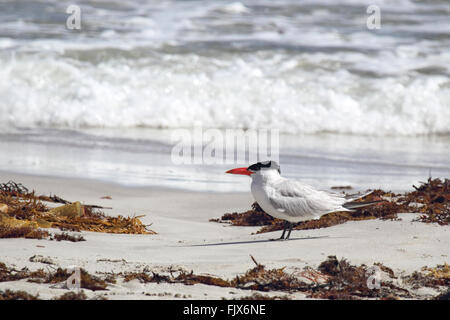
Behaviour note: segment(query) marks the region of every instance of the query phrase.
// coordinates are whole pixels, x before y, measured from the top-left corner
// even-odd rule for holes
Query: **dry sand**
[[[316,267],[330,255],[348,259],[351,263],[371,265],[378,261],[390,267],[397,273],[410,273],[424,266],[435,266],[449,261],[450,251],[450,240],[449,227],[412,221],[418,214],[402,214],[399,221],[366,220],[350,222],[324,229],[293,231],[290,241],[268,241],[279,236],[279,232],[254,235],[259,227],[237,227],[208,221],[227,212],[248,210],[253,200],[250,193],[204,193],[167,189],[145,188],[132,188],[95,181],[32,176],[0,172],[0,181],[14,180],[41,194],[55,194],[68,200],[113,207],[105,213],[113,215],[145,215],[142,221],[159,234],[155,235],[123,235],[82,232],[86,242],[75,242],[21,239],[0,239],[0,261],[18,268],[27,267],[32,270],[49,267],[41,263],[30,262],[29,258],[34,255],[50,256],[60,267],[79,266],[92,273],[107,272],[139,271],[145,268],[162,272],[171,266],[181,267],[199,274],[209,274],[230,278],[243,273],[254,266],[250,256],[270,268],[286,266],[290,272],[308,266]],[[127,283],[119,282],[109,287],[109,291],[95,294],[106,294],[109,299],[169,299],[178,298],[209,299],[234,298],[251,295],[250,291],[202,285],[187,286],[180,284],[142,284],[134,280]],[[19,282],[0,282],[0,289],[22,289],[34,294],[39,293],[41,298],[49,298],[65,293],[65,289],[53,288],[49,285],[28,283],[24,280]],[[289,298],[304,298],[300,294],[289,294]],[[273,292],[268,295],[286,295],[279,292]],[[99,199],[104,196],[111,196],[111,200]],[[93,292],[85,290],[88,296],[94,296]]]

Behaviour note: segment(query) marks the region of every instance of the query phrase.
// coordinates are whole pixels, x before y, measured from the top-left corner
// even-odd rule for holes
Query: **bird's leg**
[[[289,239],[292,229],[294,224],[290,222],[289,223],[289,229],[288,233],[286,237],[286,240]]]
[[[288,227],[289,222],[287,221],[285,221],[282,234],[280,238],[279,238],[280,240],[284,239],[285,233]]]

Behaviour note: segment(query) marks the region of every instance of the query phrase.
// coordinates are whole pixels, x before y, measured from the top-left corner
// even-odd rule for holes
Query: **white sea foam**
[[[240,2],[235,2],[228,4],[219,9],[229,13],[249,13],[251,10],[243,4]]]
[[[204,127],[233,128],[274,128],[286,133],[310,133],[329,132],[374,135],[450,134],[450,26],[448,22],[448,6],[437,0],[425,4],[410,0],[347,0],[338,2],[331,0],[298,2],[294,0],[272,1],[169,1],[153,2],[104,0],[98,3],[86,0],[78,2],[82,10],[82,31],[73,32],[65,29],[65,5],[57,1],[39,2],[21,1],[12,13],[8,6],[0,3],[0,63],[0,126],[3,132],[15,127],[110,128],[190,128],[200,121]],[[382,29],[373,32],[365,29],[366,7],[369,3],[382,7]]]
[[[233,128],[276,128],[289,133],[315,133],[323,131],[374,135],[397,134],[407,135],[439,133],[450,134],[450,82],[448,76],[395,73],[414,66],[383,64],[381,60],[366,61],[364,56],[352,55],[332,58],[322,54],[267,54],[261,53],[219,57],[204,57],[196,55],[168,55],[134,60],[112,59],[96,64],[48,55],[22,54],[0,59],[0,121],[1,125],[25,127],[41,126],[78,128],[83,127],[161,127],[165,128],[192,127],[199,121],[206,127]],[[360,68],[359,72],[373,72],[384,69],[388,76],[366,77],[338,68],[330,71],[335,63],[346,63],[344,59],[353,59],[353,65]]]

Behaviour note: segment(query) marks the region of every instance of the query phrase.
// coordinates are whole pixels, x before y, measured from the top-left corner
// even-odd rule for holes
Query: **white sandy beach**
[[[32,270],[49,267],[45,264],[29,262],[29,258],[35,255],[49,256],[60,267],[80,266],[91,273],[152,270],[163,272],[170,267],[192,270],[197,274],[209,274],[229,279],[254,267],[250,255],[269,268],[286,266],[288,271],[293,272],[307,266],[316,267],[330,255],[348,259],[353,264],[365,264],[369,266],[379,261],[399,274],[409,274],[425,266],[432,266],[449,262],[450,250],[449,227],[410,221],[416,218],[417,214],[403,214],[400,221],[378,220],[354,221],[324,229],[293,231],[291,241],[268,241],[279,236],[278,232],[253,235],[259,227],[239,227],[207,221],[228,212],[248,210],[253,201],[250,193],[205,193],[153,188],[130,188],[88,180],[66,179],[21,175],[1,172],[0,181],[16,180],[39,194],[55,194],[68,200],[113,207],[105,213],[113,215],[146,215],[141,220],[159,234],[153,235],[125,235],[82,232],[85,242],[76,242],[21,239],[0,239],[0,261],[17,268],[27,267]],[[202,285],[187,286],[180,284],[142,284],[135,280],[125,283],[119,280],[117,284],[108,286],[108,291],[92,292],[85,290],[88,296],[105,295],[109,299],[152,299],[177,298],[208,299],[235,298],[252,295],[250,291]],[[26,290],[43,298],[51,298],[65,293],[67,289],[56,289],[46,284],[35,284],[24,281],[0,283],[0,289]],[[304,298],[302,293],[287,295],[295,299]],[[279,292],[270,292],[269,295],[286,295]],[[113,200],[99,199],[103,196],[110,196]]]

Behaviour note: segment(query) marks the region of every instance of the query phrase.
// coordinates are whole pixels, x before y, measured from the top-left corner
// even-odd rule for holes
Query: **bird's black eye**
[[[265,161],[263,162],[259,162],[252,165],[247,168],[247,169],[255,172],[261,170],[261,168],[270,168],[272,164],[272,161]]]
[[[249,170],[254,171],[252,172],[259,171],[261,168],[261,163],[258,162],[258,163],[252,165],[247,168]]]

